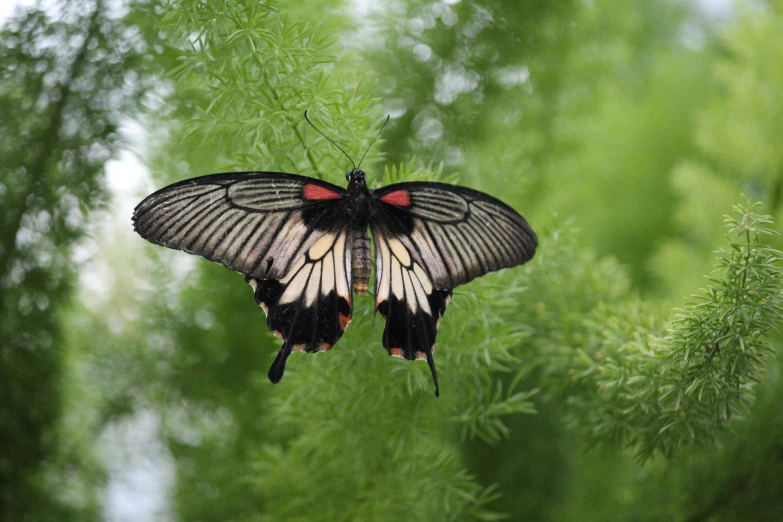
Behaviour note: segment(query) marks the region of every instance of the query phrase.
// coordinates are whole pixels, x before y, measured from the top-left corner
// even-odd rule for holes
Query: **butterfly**
[[[149,242],[205,257],[242,274],[253,289],[256,302],[265,311],[269,328],[284,342],[267,376],[274,384],[280,381],[291,352],[327,352],[341,337],[352,319],[353,295],[367,293],[371,271],[370,230],[375,256],[375,308],[386,321],[381,341],[391,356],[428,362],[438,397],[439,387],[433,356],[437,329],[455,288],[489,272],[526,263],[533,257],[538,244],[536,234],[520,214],[496,198],[469,188],[434,182],[406,182],[371,190],[367,185],[365,172],[355,167],[346,173],[346,189],[311,177],[275,172],[240,172],[216,174],[184,180],[161,189],[144,199],[133,211],[134,230]]]

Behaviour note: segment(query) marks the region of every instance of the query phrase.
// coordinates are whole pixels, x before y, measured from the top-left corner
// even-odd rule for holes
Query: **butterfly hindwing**
[[[352,317],[351,284],[351,255],[350,234],[345,230],[334,233],[328,232],[323,235],[300,257],[294,262],[286,274],[280,280],[266,280],[247,277],[248,282],[253,286],[256,300],[266,313],[268,326],[284,343],[269,371],[269,379],[276,384],[282,378],[286,361],[292,351],[315,352],[329,350],[341,337]]]
[[[342,210],[344,189],[318,180],[289,174],[262,172],[244,172],[204,176],[183,181],[164,188],[145,198],[135,209],[133,218],[135,230],[143,237],[153,243],[199,255],[254,278],[275,279],[283,277],[293,260],[297,259],[318,240],[324,231],[334,229],[344,217]]]
[[[399,238],[395,237],[377,223],[372,229],[376,254],[376,308],[382,315],[386,321],[382,339],[383,345],[392,356],[402,357],[409,360],[426,360],[432,373],[436,388],[436,395],[439,395],[438,383],[433,356],[436,339],[437,328],[452,294],[451,289],[437,289],[433,285],[430,277],[420,262],[414,261],[408,249]]]

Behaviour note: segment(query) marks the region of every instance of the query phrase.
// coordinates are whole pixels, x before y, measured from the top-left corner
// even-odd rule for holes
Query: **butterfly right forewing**
[[[391,355],[428,361],[438,393],[438,385],[433,358],[436,330],[455,287],[468,282],[489,272],[522,264],[533,257],[537,244],[536,235],[524,219],[510,207],[490,196],[467,188],[437,183],[402,183],[375,190],[376,206],[371,225],[376,247],[376,307],[387,319],[382,342]]]
[[[523,264],[533,257],[538,244],[536,234],[521,215],[504,203],[484,193],[460,186],[429,182],[425,183],[402,183],[374,190],[378,201],[378,219],[387,225],[411,251],[413,256],[425,266],[435,285],[442,288],[453,288],[493,271]]]

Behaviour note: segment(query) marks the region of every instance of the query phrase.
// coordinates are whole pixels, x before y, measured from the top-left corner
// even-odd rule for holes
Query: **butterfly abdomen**
[[[357,230],[353,232],[352,245],[352,274],[353,288],[358,295],[363,295],[367,292],[370,275],[370,241],[366,230]]]

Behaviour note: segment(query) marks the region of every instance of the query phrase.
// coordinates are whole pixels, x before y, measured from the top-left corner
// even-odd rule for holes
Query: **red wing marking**
[[[404,357],[403,350],[400,348],[391,348],[390,350],[390,354],[393,356],[398,357]]]
[[[305,184],[303,191],[303,198],[310,201],[318,201],[336,199],[340,199],[341,195],[334,191],[315,184]]]
[[[380,200],[386,203],[394,205],[400,207],[407,207],[411,206],[411,201],[409,192],[406,190],[396,190],[380,198]]]
[[[338,319],[339,317],[339,322],[343,331],[346,329],[351,321],[351,317],[340,313]]]

